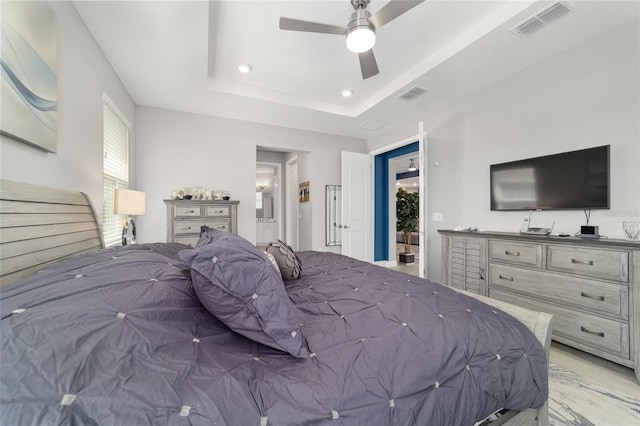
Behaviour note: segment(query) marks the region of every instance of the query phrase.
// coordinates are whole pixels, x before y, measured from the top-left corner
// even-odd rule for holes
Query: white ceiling
[[[347,51],[342,36],[278,30],[279,16],[345,26],[352,9],[349,0],[245,1],[222,1],[73,1],[74,5],[137,104],[368,139],[399,124],[419,119],[432,111],[638,16],[640,3],[636,1],[561,1],[572,9],[570,13],[527,37],[517,36],[508,30],[554,2],[517,0],[501,1],[427,0],[377,31],[377,40],[374,50],[380,71],[379,75],[362,81],[357,55]],[[397,98],[399,94],[416,85],[428,91],[412,101]],[[368,10],[373,14],[386,4],[387,0],[371,0]],[[252,64],[252,72],[242,75],[236,68],[242,63]],[[376,131],[359,127],[363,123],[383,125]],[[354,94],[346,99],[340,93],[346,88]]]

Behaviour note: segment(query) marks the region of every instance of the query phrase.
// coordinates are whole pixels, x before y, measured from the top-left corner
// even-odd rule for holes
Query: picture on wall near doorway
[[[308,202],[309,200],[309,181],[306,181],[299,184],[299,202]]]
[[[57,22],[55,12],[46,2],[3,2],[1,15],[2,43],[1,55],[2,63],[1,94],[2,101],[1,106],[2,123],[0,129],[0,133],[48,152],[57,152],[57,112],[58,108],[57,77],[58,54],[57,41]]]

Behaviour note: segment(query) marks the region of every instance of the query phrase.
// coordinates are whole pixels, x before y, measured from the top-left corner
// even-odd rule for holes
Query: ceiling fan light
[[[353,12],[351,16],[350,21],[347,27],[346,46],[349,50],[355,53],[360,53],[368,51],[374,46],[376,38],[374,29],[368,18],[371,16],[369,12],[363,9],[360,9]]]
[[[360,53],[365,52],[369,50],[374,46],[376,37],[374,32],[371,28],[365,27],[359,27],[347,34],[346,43],[347,48],[351,51],[355,53]]]

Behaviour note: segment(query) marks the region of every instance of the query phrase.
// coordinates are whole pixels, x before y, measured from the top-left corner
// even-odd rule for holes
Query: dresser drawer
[[[611,315],[624,320],[628,319],[628,286],[556,274],[542,271],[522,269],[503,265],[490,264],[489,279],[489,288],[501,287],[509,290],[577,308],[590,313],[598,313]]]
[[[174,217],[202,217],[202,206],[174,206]]]
[[[561,307],[494,289],[490,289],[490,297],[501,300],[535,310],[546,312],[554,315],[553,328],[553,335],[562,337],[573,341],[625,359],[630,359],[629,338],[629,326],[625,323],[602,318]]]
[[[205,225],[211,228],[226,232],[230,232],[231,228],[231,220],[217,219],[219,220],[199,220],[197,221],[177,220],[173,222],[174,235],[196,234],[200,235],[201,227]]]
[[[219,220],[205,220],[204,225],[209,226],[207,227],[212,228],[225,232],[231,232],[231,220],[217,219]]]
[[[173,222],[173,231],[175,235],[194,234],[199,235],[202,224],[203,225],[202,221],[183,221],[177,220]]]
[[[189,245],[192,247],[195,247],[199,239],[199,236],[184,236],[180,237],[175,237],[173,242]]]
[[[625,251],[619,251],[596,249],[548,245],[547,262],[547,269],[557,271],[565,272],[595,278],[599,278],[613,280],[621,282],[628,282],[628,258],[629,254]]]
[[[540,268],[542,267],[542,245],[535,243],[524,243],[508,241],[495,241],[493,239],[490,243],[490,247],[489,251],[490,261],[502,261],[521,265],[525,265]]]
[[[231,215],[230,206],[207,206],[206,209],[206,216],[209,217],[228,217]]]

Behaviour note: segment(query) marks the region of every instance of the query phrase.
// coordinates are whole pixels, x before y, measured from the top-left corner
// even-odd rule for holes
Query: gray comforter
[[[471,425],[499,408],[518,409],[541,406],[547,398],[546,360],[541,345],[523,325],[506,314],[438,284],[332,253],[300,252],[303,278],[286,282],[286,290],[295,307],[309,354],[304,360],[253,341],[229,330],[203,307],[194,291],[189,270],[176,254],[187,247],[177,244],[150,244],[98,251],[66,259],[3,291],[1,305],[1,425],[441,425]]]

